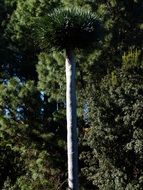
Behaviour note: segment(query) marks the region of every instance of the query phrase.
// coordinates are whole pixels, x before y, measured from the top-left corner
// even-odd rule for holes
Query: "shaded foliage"
[[[87,178],[97,185],[99,189],[141,189],[143,184],[142,177],[143,179],[142,172],[143,164],[142,160],[143,154],[142,144],[143,142],[142,115],[143,107],[142,109],[143,93],[143,72],[142,63],[140,67],[139,62],[135,64],[132,58],[132,62],[124,63],[123,66],[125,68],[124,64],[126,64],[126,69],[119,69],[113,72],[109,76],[105,77],[101,84],[100,91],[100,98],[98,99],[98,103],[94,108],[92,117],[94,121],[91,128],[87,134],[89,145],[93,148],[94,160],[96,161],[93,166],[97,169],[89,168],[87,174]],[[88,172],[93,173],[89,175]],[[87,169],[85,168],[83,171]]]

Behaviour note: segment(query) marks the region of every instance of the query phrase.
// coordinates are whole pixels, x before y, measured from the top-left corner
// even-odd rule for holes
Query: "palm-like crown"
[[[101,26],[99,21],[93,13],[76,8],[71,8],[73,9],[57,9],[53,11],[54,12],[44,17],[40,18],[36,22],[36,40],[41,47],[42,48],[47,50],[52,48],[53,49],[61,50],[66,49],[83,48],[87,47],[92,44],[99,39]]]

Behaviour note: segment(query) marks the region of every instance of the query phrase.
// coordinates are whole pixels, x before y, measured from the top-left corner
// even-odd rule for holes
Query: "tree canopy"
[[[101,25],[99,20],[94,14],[89,12],[90,11],[83,10],[79,8],[71,8],[73,9],[67,8],[69,9],[57,9],[55,10],[51,13],[44,17],[38,18],[35,22],[35,28],[34,26],[35,34],[35,40],[40,46],[43,50],[47,50],[54,49],[59,50],[68,49],[81,48],[86,48],[92,45],[94,41],[98,41],[101,34]]]

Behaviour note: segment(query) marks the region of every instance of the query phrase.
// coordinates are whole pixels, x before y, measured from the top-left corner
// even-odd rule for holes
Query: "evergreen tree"
[[[1,43],[0,51],[1,65],[1,72],[0,85],[1,91],[0,114],[1,120],[0,129],[0,160],[1,172],[0,174],[1,178],[0,183],[1,189],[5,188],[22,189],[40,189],[42,188],[57,189],[65,179],[66,171],[64,171],[66,158],[65,149],[66,133],[64,133],[65,119],[65,114],[61,113],[59,114],[55,113],[57,109],[56,101],[49,102],[48,97],[37,89],[37,76],[35,63],[37,59],[36,52],[33,47],[29,53],[28,48],[32,47],[30,43],[22,47],[21,44],[25,43],[22,38],[12,38],[12,35],[16,35],[16,32],[12,26],[17,26],[18,32],[21,28],[17,25],[12,23],[13,17],[15,13],[15,9],[20,11],[20,8],[26,7],[27,2],[13,1],[3,1],[1,3],[4,11],[1,20],[2,27],[1,34]],[[18,22],[23,20],[24,18],[16,17]],[[32,17],[29,13],[25,18]],[[37,161],[35,160],[39,160],[42,159],[42,163]],[[28,3],[27,9],[30,8]],[[9,161],[9,155],[11,158]]]
[[[100,96],[96,104],[92,113],[92,117],[94,118],[91,129],[87,133],[88,142],[93,150],[91,157],[93,156],[94,164],[90,166],[88,171],[85,166],[84,173],[88,175],[86,177],[94,183],[100,189],[127,189],[125,190],[134,189],[142,189],[143,182],[142,179],[142,171],[143,165],[142,158],[143,154],[142,145],[143,134],[142,123],[142,100],[143,96],[142,91],[143,86],[142,85],[142,63],[138,59],[138,53],[131,53],[123,57],[124,61],[122,69],[119,69],[108,76],[105,77],[101,84],[100,91]]]

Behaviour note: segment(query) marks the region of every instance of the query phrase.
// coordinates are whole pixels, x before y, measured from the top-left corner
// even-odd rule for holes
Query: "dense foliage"
[[[113,72],[108,76],[105,77],[102,82],[100,88],[100,95],[98,101],[98,105],[96,105],[92,111],[92,117],[97,119],[92,122],[92,126],[87,135],[88,141],[89,146],[94,150],[94,160],[95,162],[90,169],[91,173],[86,173],[88,179],[93,181],[100,189],[142,189],[143,185],[143,170],[142,172],[143,164],[143,133],[142,124],[143,116],[142,118],[143,110],[142,104],[143,100],[143,70],[142,66],[137,62],[132,64],[133,59],[129,65],[117,70]],[[82,170],[86,172],[86,167]]]
[[[80,189],[115,190],[142,190],[143,184],[143,152],[142,148],[143,138],[142,118],[143,110],[143,68],[142,64],[143,26],[143,0],[129,0],[125,1],[111,0],[108,1],[78,0],[2,0],[0,2],[0,117],[0,189],[5,190],[57,190],[66,189],[67,185],[67,176],[66,135],[65,102],[65,72],[64,57],[63,53],[54,52],[52,53],[44,52],[34,45],[32,27],[35,20],[42,18],[50,14],[52,10],[59,8],[81,7],[86,12],[91,11],[102,21],[103,25],[107,32],[104,39],[99,45],[83,51],[76,50],[77,58],[77,80],[78,110],[79,143]],[[73,44],[78,39],[73,38]]]

